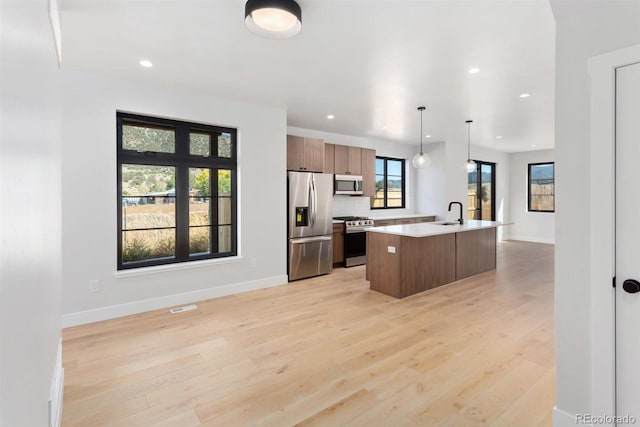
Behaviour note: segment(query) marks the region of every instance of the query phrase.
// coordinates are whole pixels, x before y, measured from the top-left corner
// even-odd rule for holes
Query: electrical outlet
[[[255,258],[251,258],[250,263],[251,267],[254,268],[257,266],[257,259]]]
[[[396,247],[394,246],[388,246],[388,253],[396,253]]]
[[[89,283],[89,292],[91,293],[95,293],[100,292],[100,288],[99,281],[97,280],[90,280]]]

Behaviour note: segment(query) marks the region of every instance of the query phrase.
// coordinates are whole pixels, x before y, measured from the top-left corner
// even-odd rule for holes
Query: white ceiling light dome
[[[290,38],[298,34],[301,29],[301,7],[293,0],[248,0],[245,5],[245,24],[249,30],[258,35],[269,38],[276,39],[283,39]]]

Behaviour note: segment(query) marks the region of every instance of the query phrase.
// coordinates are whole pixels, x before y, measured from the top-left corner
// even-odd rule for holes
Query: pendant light
[[[423,112],[427,107],[421,106],[416,109],[420,112],[420,119],[421,123],[420,130],[420,152],[413,157],[412,163],[415,168],[423,168],[427,167],[431,164],[431,160],[429,156],[423,152],[422,140],[423,134]]]
[[[470,157],[470,126],[472,122],[473,124],[473,120],[468,120],[464,123],[467,123],[468,131],[468,153],[466,165],[466,168],[469,173],[474,171],[476,167],[476,163]]]
[[[276,39],[284,39],[293,37],[301,31],[301,7],[293,0],[248,0],[245,5],[245,24],[249,30],[258,35],[269,38]]]

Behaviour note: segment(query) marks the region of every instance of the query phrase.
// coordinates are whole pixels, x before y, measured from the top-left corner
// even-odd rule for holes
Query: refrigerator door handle
[[[316,236],[318,237],[301,238],[291,239],[290,242],[292,244],[301,244],[314,242],[323,241],[330,241],[332,240],[332,236]]]
[[[316,186],[315,177],[316,176],[312,175],[311,180],[312,189],[313,193],[313,209],[312,216],[313,214],[312,224],[315,225],[317,217],[318,204],[317,199],[317,190]]]

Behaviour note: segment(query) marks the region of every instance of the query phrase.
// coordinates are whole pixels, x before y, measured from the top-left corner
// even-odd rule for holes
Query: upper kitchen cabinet
[[[334,150],[334,174],[353,175],[362,175],[362,149],[358,147],[354,147],[338,145],[335,145]]]
[[[375,197],[376,189],[375,171],[376,151],[372,149],[367,149],[363,148],[361,151],[362,166],[363,186],[363,196],[368,197]]]
[[[324,147],[324,141],[320,139],[301,137],[297,136],[287,135],[287,170],[294,171],[319,172],[322,173],[324,168],[324,160],[325,156]]]
[[[334,161],[335,145],[333,144],[325,143],[324,146],[325,159],[324,162],[324,173],[330,174],[334,174]]]

